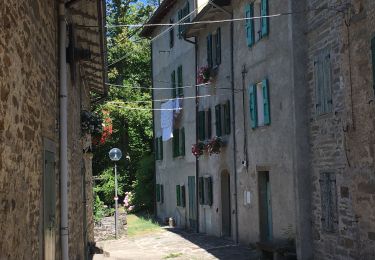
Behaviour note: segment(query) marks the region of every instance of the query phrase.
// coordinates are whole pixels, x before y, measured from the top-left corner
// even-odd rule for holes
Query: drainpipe
[[[61,2],[59,5],[59,31],[60,39],[59,46],[60,74],[59,72],[60,84],[60,188],[61,218],[61,228],[60,232],[61,236],[61,244],[62,260],[69,260],[68,235],[68,189],[67,185],[68,181],[68,170],[67,147],[67,77],[66,50],[66,35],[67,31],[65,17],[65,3]]]
[[[235,210],[235,242],[238,243],[238,206],[237,185],[237,171],[236,162],[237,158],[236,153],[236,136],[235,132],[236,128],[235,111],[235,102],[234,81],[234,62],[233,35],[234,31],[233,26],[233,20],[230,25],[230,29],[231,39],[230,38],[231,46],[231,81],[232,97],[232,101],[233,121],[232,119],[233,129],[232,133],[233,137],[233,152],[234,174],[234,188]],[[231,15],[231,19],[233,19],[233,12]]]
[[[151,64],[151,88],[152,100],[156,99],[155,98],[154,95],[154,85],[153,66],[153,45],[152,40],[150,44]],[[153,121],[152,119],[153,127],[153,136],[155,142],[156,133],[155,135],[155,109],[154,111],[155,106],[154,101],[153,101],[152,102],[152,115]],[[156,161],[156,156],[154,156],[154,174],[153,179],[154,187],[153,191],[154,197],[155,198],[156,190],[156,168],[157,170]],[[153,205],[154,209],[154,217],[157,218],[157,204],[156,199],[154,199]],[[156,155],[155,152],[156,143],[154,142],[154,155]]]

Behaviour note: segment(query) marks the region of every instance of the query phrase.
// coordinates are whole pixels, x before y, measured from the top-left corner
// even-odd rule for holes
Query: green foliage
[[[138,168],[136,172],[136,177],[133,183],[134,196],[133,199],[133,204],[137,205],[135,210],[152,210],[154,201],[154,196],[151,195],[154,193],[154,180],[153,182],[154,174],[154,159],[152,155],[148,155],[148,156],[141,159],[138,165]]]
[[[128,225],[127,232],[128,236],[132,236],[153,233],[158,232],[162,232],[163,230],[157,222],[153,220],[150,216],[142,216],[132,215],[132,214],[127,216],[127,227]]]
[[[101,173],[101,178],[99,182],[95,185],[94,190],[95,194],[97,194],[103,201],[106,205],[113,205],[114,203],[115,189],[115,180],[113,168],[108,168]],[[123,193],[123,189],[121,185],[118,185],[118,195],[122,195]],[[119,173],[117,177],[118,183],[122,182],[124,178]]]
[[[104,144],[99,144],[94,147],[93,168],[93,174],[101,179],[96,184],[95,190],[102,201],[107,205],[112,205],[114,194],[113,165],[108,156],[109,149],[116,147],[122,150],[123,158],[117,162],[119,175],[118,186],[120,191],[132,191],[136,186],[138,176],[137,172],[141,160],[152,153],[153,141],[151,101],[151,68],[150,63],[151,59],[150,44],[149,40],[139,37],[140,28],[134,27],[109,27],[107,34],[108,50],[107,54],[109,67],[108,72],[109,83],[120,85],[124,87],[110,87],[109,93],[105,102],[97,105],[93,108],[99,115],[103,115],[102,111],[107,111],[112,121],[113,132]],[[155,6],[155,2],[151,1],[125,0],[107,0],[107,24],[141,24],[148,20]],[[140,205],[135,204],[135,208],[152,205],[152,203],[146,203],[144,198],[139,200]],[[151,181],[151,183],[144,183],[145,187],[152,185],[152,178],[145,178],[145,181]],[[147,110],[130,110],[126,107],[146,109]],[[138,195],[134,193],[134,197],[143,197]],[[138,175],[143,178],[144,173]]]
[[[100,222],[101,220],[105,215],[104,203],[101,201],[98,195],[96,195],[94,201],[94,207],[93,209],[94,213],[94,221],[96,222]]]

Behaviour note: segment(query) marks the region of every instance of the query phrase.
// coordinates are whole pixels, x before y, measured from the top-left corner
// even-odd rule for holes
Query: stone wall
[[[370,43],[374,32],[375,3],[371,1],[351,1],[352,8],[343,13],[327,10],[311,12],[307,15],[308,21],[307,35],[309,43],[308,53],[309,59],[307,76],[309,81],[310,105],[310,128],[313,180],[312,207],[314,251],[316,259],[374,259],[375,253],[373,237],[375,226],[373,205],[375,192],[374,185],[374,123],[373,116],[374,112],[372,80]],[[324,49],[330,50],[331,58],[333,112],[322,116],[315,115],[314,62],[317,53]],[[321,193],[319,178],[321,172],[331,172],[336,174],[336,182],[338,213],[338,229],[333,232],[324,232],[322,226],[322,216]],[[311,1],[307,1],[310,8],[322,7],[350,1]]]

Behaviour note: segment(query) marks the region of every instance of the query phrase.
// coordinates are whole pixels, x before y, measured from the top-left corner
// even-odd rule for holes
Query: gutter
[[[67,106],[68,100],[67,77],[66,50],[66,37],[67,31],[65,17],[65,3],[60,1],[59,8],[59,63],[60,71],[59,69],[60,87],[60,137],[60,189],[61,211],[60,210],[61,218],[61,228],[60,232],[61,238],[61,260],[69,260],[69,248],[68,244],[69,240],[68,223],[68,173],[67,142],[68,138],[67,133]]]

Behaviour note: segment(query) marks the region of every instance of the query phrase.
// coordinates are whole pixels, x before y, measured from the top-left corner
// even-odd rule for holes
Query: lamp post
[[[111,160],[115,162],[115,198],[114,196],[115,204],[115,237],[117,240],[118,236],[118,231],[117,227],[118,219],[118,205],[117,186],[117,167],[116,162],[120,160],[122,156],[122,153],[120,149],[116,148],[112,148],[109,152],[109,156]]]

